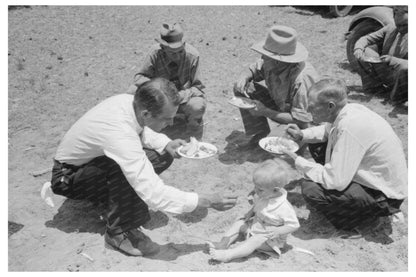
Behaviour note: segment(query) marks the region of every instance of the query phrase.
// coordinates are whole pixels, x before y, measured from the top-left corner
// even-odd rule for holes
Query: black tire
[[[331,6],[329,7],[331,15],[335,17],[343,17],[347,15],[348,15],[351,10],[353,6]]]
[[[358,39],[365,35],[366,35],[379,29],[383,27],[384,26],[380,23],[374,20],[370,19],[365,19],[359,23],[353,28],[348,36],[346,48],[347,56],[349,62],[351,66],[354,71],[359,72],[359,66],[356,59],[354,55],[354,46]]]

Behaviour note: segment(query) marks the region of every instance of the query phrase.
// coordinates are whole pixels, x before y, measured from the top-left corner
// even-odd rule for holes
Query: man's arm
[[[179,91],[179,93],[182,99],[182,103],[184,103],[188,102],[191,97],[204,97],[204,92],[203,90],[205,87],[202,83],[199,76],[200,75],[199,64],[199,57],[198,57],[193,60],[191,67],[191,72],[188,80]]]
[[[224,195],[217,193],[203,194],[199,194],[191,192],[185,192],[173,187],[166,185],[155,172],[142,147],[141,141],[135,132],[126,132],[123,130],[116,130],[107,133],[107,139],[104,144],[103,148],[104,154],[115,161],[120,167],[127,180],[139,196],[147,205],[153,209],[178,214],[194,211],[196,207],[211,207],[220,210],[228,209],[232,207],[236,204],[237,197],[230,195]]]
[[[306,177],[313,181],[322,185],[326,189],[333,189],[341,191],[347,187],[351,182],[364,156],[366,149],[361,145],[360,141],[348,132],[344,130],[336,142],[333,149],[330,161],[324,165],[309,161],[301,157],[297,156],[291,157],[295,159],[295,165],[298,170],[304,173]]]
[[[135,74],[134,79],[134,84],[137,88],[145,82],[151,79],[156,77],[155,66],[154,64],[156,52],[153,48],[150,52],[145,58],[142,65],[137,73]]]
[[[386,31],[391,27],[388,25],[374,32],[362,37],[355,43],[354,48],[354,54],[357,59],[362,60],[364,51],[366,47],[376,44],[381,46],[383,42],[386,34]]]

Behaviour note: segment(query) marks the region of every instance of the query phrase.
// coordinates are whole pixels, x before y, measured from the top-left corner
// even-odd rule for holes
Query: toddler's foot
[[[210,248],[209,252],[212,258],[212,259],[223,262],[227,262],[231,260],[227,252],[227,250],[220,250],[212,248]]]

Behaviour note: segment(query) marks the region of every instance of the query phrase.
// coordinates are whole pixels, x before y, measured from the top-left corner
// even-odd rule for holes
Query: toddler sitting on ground
[[[287,235],[295,231],[299,228],[299,223],[295,212],[292,206],[286,198],[288,193],[283,188],[287,183],[287,173],[273,161],[269,160],[256,169],[253,174],[253,182],[255,186],[255,191],[253,207],[243,218],[238,219],[224,235],[220,242],[214,242],[210,243],[210,254],[214,260],[225,262],[235,259],[245,257],[257,250],[263,252],[276,252],[279,256],[281,253],[280,249],[285,245]],[[232,243],[236,241],[240,234],[244,235],[246,239],[235,247],[229,248]]]

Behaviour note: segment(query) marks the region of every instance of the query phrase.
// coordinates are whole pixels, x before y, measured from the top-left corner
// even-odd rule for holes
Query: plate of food
[[[371,63],[380,63],[383,61],[378,57],[374,57],[368,56],[370,57],[367,56],[366,58],[365,56],[363,60],[366,62]]]
[[[197,138],[191,137],[189,143],[185,145],[179,147],[177,151],[179,155],[186,158],[195,159],[202,159],[210,157],[216,154],[218,150],[217,149],[214,145],[206,142],[201,142],[196,139]]]
[[[297,143],[290,139],[282,137],[266,137],[262,139],[259,142],[260,147],[267,151],[271,153],[278,154],[284,154],[281,149],[285,149],[289,151],[295,152],[299,149],[299,145]]]
[[[228,103],[239,108],[246,109],[251,109],[256,107],[256,104],[254,100],[248,98],[242,97],[235,97],[235,96],[228,100]]]

